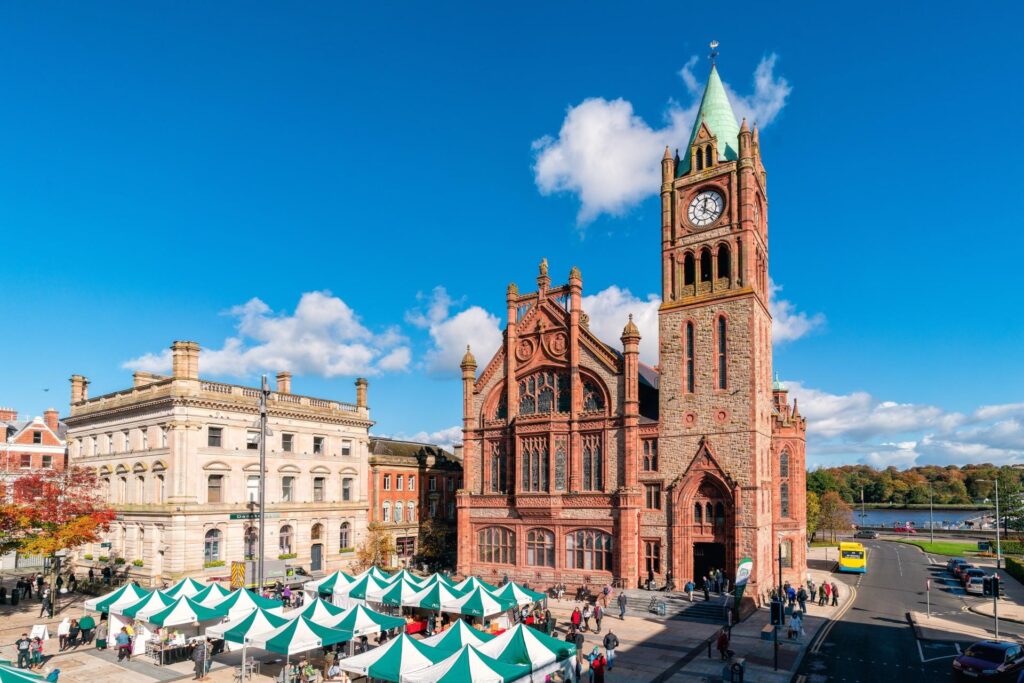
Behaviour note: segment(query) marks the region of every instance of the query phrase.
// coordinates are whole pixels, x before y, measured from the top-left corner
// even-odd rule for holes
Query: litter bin
[[[20,592],[17,588],[13,588],[11,592],[11,596],[10,603],[13,606],[19,603],[20,596]]]
[[[745,666],[746,668],[745,658],[733,657],[723,666],[722,675],[722,679],[724,683],[743,683],[745,675]]]

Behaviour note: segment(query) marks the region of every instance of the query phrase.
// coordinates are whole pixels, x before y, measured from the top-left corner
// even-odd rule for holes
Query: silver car
[[[965,585],[965,589],[966,593],[970,594],[983,595],[983,585],[984,577],[980,576],[971,576],[969,580]]]

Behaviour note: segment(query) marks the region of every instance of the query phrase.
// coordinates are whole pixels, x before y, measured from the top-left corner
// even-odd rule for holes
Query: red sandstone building
[[[8,408],[0,408],[0,482],[0,500],[5,500],[9,485],[20,476],[40,470],[51,470],[62,471],[66,465],[66,427],[59,419],[57,410],[48,409],[43,416],[28,420],[18,420],[17,412]]]
[[[633,587],[652,572],[661,585],[670,573],[677,586],[719,567],[733,578],[740,559],[750,557],[754,563],[747,595],[758,601],[778,580],[778,553],[782,554],[784,580],[799,582],[805,574],[805,422],[781,385],[772,385],[772,322],[768,307],[768,204],[757,130],[737,122],[717,72],[713,67],[688,145],[673,158],[667,148],[662,163],[661,265],[663,302],[659,311],[659,363],[656,370],[639,362],[639,330],[627,320],[618,346],[593,335],[582,307],[583,279],[574,267],[566,285],[552,287],[546,262],[542,262],[536,292],[520,293],[514,283],[508,287],[505,342],[480,373],[470,351],[462,361],[465,487],[459,494],[459,572],[497,579],[504,575],[536,585],[618,582]]]

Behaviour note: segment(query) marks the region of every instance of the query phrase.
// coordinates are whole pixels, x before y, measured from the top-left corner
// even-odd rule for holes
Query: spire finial
[[[711,61],[712,67],[715,67],[716,59],[719,53],[717,48],[719,47],[719,42],[716,40],[712,40],[709,45],[711,51],[709,57]]]

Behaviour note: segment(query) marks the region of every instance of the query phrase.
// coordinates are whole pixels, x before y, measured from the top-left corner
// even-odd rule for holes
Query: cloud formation
[[[581,203],[576,222],[582,227],[602,214],[621,215],[659,190],[662,152],[666,146],[676,148],[686,144],[699,107],[704,85],[692,71],[699,61],[693,56],[680,72],[690,103],[684,108],[672,99],[668,102],[661,128],[654,128],[635,113],[632,104],[624,99],[589,98],[577,105],[569,107],[557,137],[548,135],[533,141],[535,183],[543,195],[565,192],[576,195]],[[736,115],[764,128],[772,123],[784,106],[791,89],[786,79],[773,73],[778,55],[772,54],[762,59],[754,73],[753,93],[745,96],[739,95],[726,83],[726,89]]]
[[[463,434],[461,426],[452,426],[431,432],[421,431],[408,435],[401,433],[394,435],[392,439],[434,444],[452,452],[454,446],[463,443]]]
[[[628,320],[631,313],[641,335],[640,350],[640,360],[653,366],[658,363],[658,309],[661,302],[660,297],[654,294],[648,294],[646,300],[634,296],[629,290],[613,285],[593,295],[584,296],[582,300],[582,308],[590,317],[589,328],[599,339],[618,348],[623,329]]]
[[[782,286],[769,279],[769,310],[772,316],[772,322],[773,344],[779,344],[796,340],[821,327],[825,324],[825,316],[821,313],[809,314],[798,311],[793,303],[787,300],[779,298],[778,293],[782,291]]]
[[[479,306],[470,306],[454,314],[450,311],[463,302],[451,299],[444,287],[438,286],[428,295],[419,294],[421,306],[406,313],[406,321],[429,332],[430,346],[424,357],[423,366],[432,375],[442,377],[458,376],[460,372],[459,366],[468,345],[472,348],[479,364],[486,364],[500,346],[502,341],[501,322],[498,318]]]
[[[244,377],[263,371],[289,371],[300,374],[328,377],[368,375],[407,370],[411,360],[411,351],[397,328],[390,328],[376,334],[363,325],[355,311],[339,298],[326,291],[313,291],[302,295],[294,313],[275,313],[258,297],[224,312],[236,319],[237,335],[226,339],[221,349],[204,348],[200,360],[200,370],[205,375]],[[128,369],[163,373],[171,370],[171,351],[167,349],[159,353],[148,353],[122,363]]]

